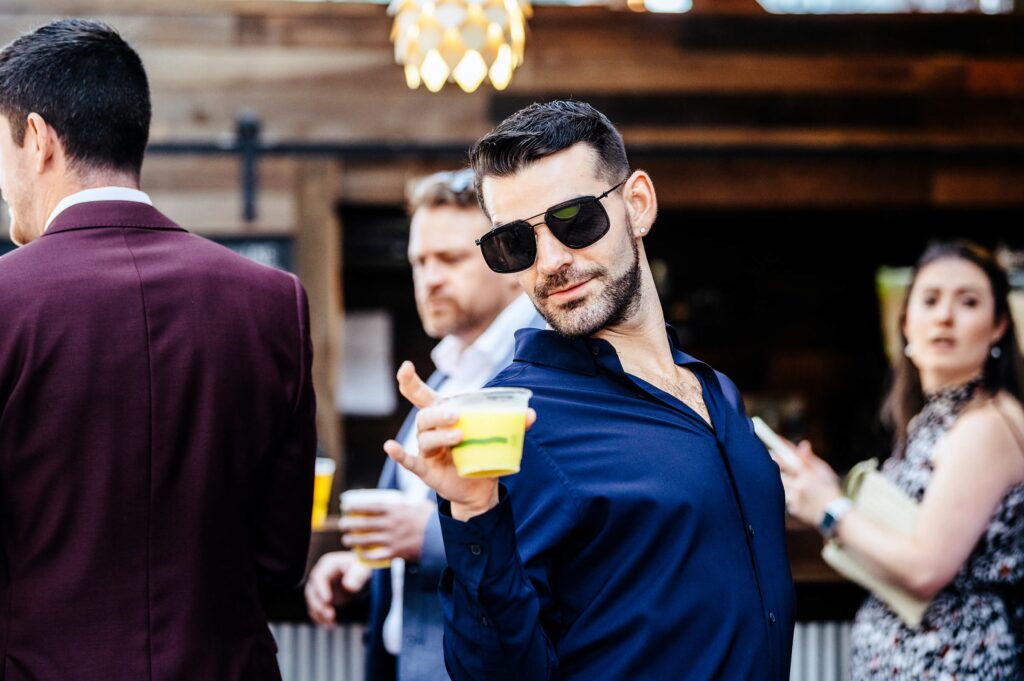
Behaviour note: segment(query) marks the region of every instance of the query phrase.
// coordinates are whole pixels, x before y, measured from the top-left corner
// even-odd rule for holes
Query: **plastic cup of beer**
[[[503,476],[519,472],[520,468],[528,402],[532,394],[530,390],[518,388],[486,388],[472,393],[450,396],[443,402],[458,414],[458,420],[454,427],[462,432],[462,440],[452,448],[452,456],[458,474],[465,478],[486,478]]]
[[[326,457],[317,457],[315,464],[315,471],[312,516],[312,527],[317,528],[323,524],[327,516],[331,490],[336,465],[334,460]]]
[[[390,505],[403,501],[405,497],[401,491],[393,489],[356,489],[343,492],[340,497],[342,514],[351,517],[371,517],[378,515]],[[354,551],[360,563],[373,569],[381,569],[390,567],[391,559],[382,560],[367,557],[367,553],[371,553],[375,550],[381,548],[380,544],[355,547]],[[356,536],[373,531],[351,531],[348,533]]]

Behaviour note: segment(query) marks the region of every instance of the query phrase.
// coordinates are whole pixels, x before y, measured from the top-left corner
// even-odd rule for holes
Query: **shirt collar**
[[[571,338],[563,336],[552,330],[520,329],[516,334],[515,360],[596,376],[600,366],[617,366],[617,373],[623,373],[614,348],[607,340],[595,338]],[[704,363],[679,349],[677,336],[673,327],[666,325],[666,330],[675,364],[682,366],[696,365],[700,367],[707,367]]]
[[[48,229],[58,215],[70,207],[78,204],[99,201],[127,201],[153,205],[151,198],[144,192],[133,188],[114,186],[106,186],[86,189],[64,197],[51,212],[44,228],[44,232]]]
[[[519,296],[500,313],[491,324],[468,348],[456,336],[448,335],[432,350],[431,357],[438,370],[450,377],[457,375],[461,369],[477,364],[485,363],[491,368],[499,363],[508,361],[510,349],[508,342],[516,330],[530,325],[537,313],[526,293]]]

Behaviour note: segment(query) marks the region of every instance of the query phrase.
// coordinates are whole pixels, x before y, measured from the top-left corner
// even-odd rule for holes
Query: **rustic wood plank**
[[[259,193],[257,206],[258,216],[254,222],[248,222],[243,219],[243,207],[241,190],[236,187],[216,190],[185,189],[181,191],[164,189],[149,192],[156,207],[173,220],[191,231],[208,236],[274,236],[292,234],[295,224],[295,197],[293,191],[264,191]]]
[[[1024,130],[1010,131],[987,129],[954,130],[946,129],[907,131],[903,130],[823,128],[813,130],[801,129],[781,129],[767,130],[756,127],[708,127],[693,129],[635,126],[620,126],[629,151],[630,145],[657,146],[685,145],[696,148],[705,147],[709,149],[735,147],[759,148],[786,147],[801,149],[830,151],[879,149],[897,152],[903,149],[926,148],[938,151],[958,152],[973,149],[980,151],[997,151],[1024,147]]]
[[[161,191],[185,193],[189,191],[206,191],[218,189],[237,189],[240,181],[240,162],[236,155],[174,155],[151,153],[145,158],[141,181],[142,187],[148,191]],[[298,159],[288,157],[261,157],[258,167],[258,180],[261,191],[282,192],[293,192]]]
[[[1024,55],[1024,41],[1020,40],[1021,16],[969,14],[860,14],[856,15],[821,15],[719,16],[672,17],[679,23],[679,45],[696,50],[730,50],[738,47],[753,53],[775,53],[782,47],[789,53],[820,54],[867,54],[874,53],[907,54],[954,53],[984,56]]]
[[[313,377],[317,400],[317,430],[320,447],[338,463],[332,489],[345,489],[345,467],[341,418],[335,408],[337,368],[341,361],[343,324],[341,274],[341,226],[336,209],[341,168],[337,162],[328,160],[306,160],[299,165],[296,180],[296,252],[297,272],[307,291],[309,299],[314,358]],[[337,496],[332,490],[332,500]]]
[[[937,169],[934,175],[931,199],[935,204],[945,206],[1020,206],[1024,204],[1024,164],[1013,166],[946,166]]]
[[[929,196],[929,175],[923,164],[915,161],[894,161],[883,159],[832,162],[809,159],[710,158],[702,160],[660,160],[644,165],[654,180],[660,203],[666,207],[721,208],[752,208],[866,205],[910,205],[927,203]]]
[[[346,163],[342,191],[346,203],[372,205],[405,205],[405,188],[409,180],[443,170],[450,170],[464,166],[461,159],[442,160],[416,159],[395,159],[382,161],[363,161]]]
[[[253,108],[262,119],[264,141],[399,141],[469,145],[511,107],[556,94],[571,94],[624,105],[617,118],[630,148],[682,145],[691,150],[679,158],[635,155],[634,162],[659,171],[663,200],[678,206],[775,205],[888,205],[904,201],[937,205],[1011,201],[1024,135],[1024,55],[999,43],[1007,25],[1021,27],[1022,18],[955,18],[966,27],[964,37],[952,36],[949,18],[820,18],[759,16],[738,0],[718,16],[704,15],[665,17],[595,8],[540,7],[532,21],[527,60],[505,95],[484,89],[470,96],[448,87],[442,95],[407,91],[387,40],[390,22],[381,5],[195,0],[157,8],[136,0],[73,0],[72,5],[42,0],[8,3],[0,14],[0,41],[47,20],[60,7],[110,19],[137,43],[150,72],[154,98],[153,141],[232,141],[238,112]],[[261,218],[251,225],[242,222],[236,158],[218,156],[178,158],[151,153],[144,170],[143,185],[162,195],[179,220],[216,232],[284,233],[292,229],[294,162],[271,158],[260,159]],[[338,184],[352,203],[400,205],[407,177],[438,167],[450,167],[462,160],[447,152],[443,157],[361,159],[343,171]],[[764,31],[778,36],[820,27],[826,34],[847,31],[834,48],[812,49],[821,37],[767,43],[745,40]],[[930,153],[1000,155],[999,166],[956,163]],[[890,28],[898,35],[917,36],[908,50],[876,34]],[[974,42],[980,26],[992,29],[996,47],[982,50]],[[860,25],[866,48],[849,49]],[[783,159],[740,158],[787,150]],[[803,151],[818,153],[814,158],[789,158]]]
[[[633,159],[634,165],[650,171],[658,192],[659,202],[664,208],[725,208],[799,206],[832,206],[924,204],[930,201],[931,179],[925,167],[913,161],[892,162],[886,159],[838,162],[818,159],[750,159],[746,158],[664,159]],[[346,202],[355,204],[402,205],[405,181],[416,174],[417,166],[410,164],[357,164],[347,169],[344,180]]]
[[[156,15],[178,15],[194,13],[205,14],[223,14],[227,5],[223,0],[176,0],[172,3],[155,3],[150,0],[5,0],[2,11],[6,14],[25,14],[48,15],[52,18],[72,16],[87,16],[135,14]]]

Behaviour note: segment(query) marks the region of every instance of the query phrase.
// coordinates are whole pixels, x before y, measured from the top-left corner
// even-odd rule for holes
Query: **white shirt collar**
[[[60,201],[51,213],[44,228],[44,232],[46,231],[58,215],[71,206],[87,202],[104,201],[130,201],[153,205],[152,200],[145,192],[133,188],[114,186],[89,188],[67,196]]]
[[[494,365],[507,359],[514,344],[514,331],[529,326],[537,313],[532,302],[524,292],[505,308],[484,332],[468,347],[464,347],[462,342],[455,336],[448,335],[431,351],[431,357],[436,367],[451,380],[470,375],[493,373],[502,368]]]

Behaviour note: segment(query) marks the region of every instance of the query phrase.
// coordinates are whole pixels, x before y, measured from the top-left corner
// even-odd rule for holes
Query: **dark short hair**
[[[900,456],[905,449],[910,419],[926,404],[918,370],[905,354],[907,340],[903,332],[910,297],[920,271],[929,264],[942,260],[955,259],[972,263],[984,273],[990,285],[994,301],[994,316],[997,323],[1004,319],[1007,323],[1006,331],[994,347],[1000,348],[996,357],[989,355],[982,369],[982,387],[992,396],[1003,390],[1024,403],[1024,364],[1009,303],[1010,285],[1006,271],[991,252],[969,241],[933,242],[926,249],[915,265],[911,281],[901,307],[899,329],[901,341],[900,352],[893,357],[893,376],[891,385],[882,410],[882,419],[894,432],[896,444],[895,453]]]
[[[596,151],[599,161],[597,171],[610,182],[618,182],[629,174],[629,165],[621,135],[605,115],[587,103],[573,100],[556,100],[548,102],[531,104],[508,117],[473,145],[470,151],[470,160],[481,205],[484,209],[481,185],[485,176],[507,177],[538,160],[579,143],[586,143]]]
[[[470,207],[477,208],[477,193],[475,188],[473,171],[467,168],[453,171],[442,171],[423,177],[415,178],[408,183],[406,188],[407,210],[410,216],[421,207],[453,206],[463,208]]]
[[[56,131],[74,168],[124,171],[139,175],[149,133],[151,106],[148,82],[140,57],[111,26],[100,22],[77,19],[67,19],[53,22],[19,37],[0,51],[0,113],[8,119],[14,141],[19,146],[23,145],[28,114],[37,113]]]

